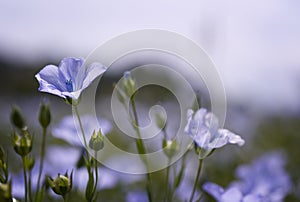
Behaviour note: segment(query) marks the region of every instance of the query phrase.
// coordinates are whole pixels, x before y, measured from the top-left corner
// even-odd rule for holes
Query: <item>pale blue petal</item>
[[[107,69],[106,67],[99,63],[94,63],[87,69],[86,73],[86,77],[85,77],[82,85],[82,89],[84,89],[88,87],[93,81],[95,79],[106,71]]]
[[[195,112],[191,109],[188,109],[187,112],[187,116],[188,120],[189,118],[193,118],[192,117],[194,113]]]
[[[200,125],[204,124],[204,120],[206,113],[207,115],[207,110],[204,108],[199,108],[201,109],[197,110],[193,118],[193,119],[198,121]]]
[[[69,97],[76,100],[79,99],[80,96],[83,90],[84,89],[82,89],[72,92],[62,92],[62,96],[63,95],[67,97]]]
[[[58,67],[57,67],[53,65],[48,65],[45,67],[37,74],[35,76],[39,83],[40,84],[39,91],[46,92],[57,95],[64,98],[66,97],[62,95],[61,92],[65,90],[64,85],[61,81],[59,77],[59,74]]]
[[[229,188],[229,189],[225,191],[221,198],[220,202],[241,202],[243,198],[243,196],[239,189],[234,187],[233,188]]]
[[[226,129],[219,129],[218,132],[220,136],[224,136],[228,138],[228,142],[232,144],[236,144],[240,146],[243,146],[245,142],[239,135],[237,135]]]
[[[202,188],[208,193],[212,196],[218,201],[222,200],[221,199],[222,194],[224,193],[224,189],[220,186],[214,183],[208,182],[204,184]]]
[[[84,61],[83,59],[79,59],[70,57],[71,58],[65,58],[60,62],[59,67],[60,79],[64,82],[68,81],[72,81],[73,85],[73,91],[75,91],[81,88],[83,81],[84,80],[78,80],[77,77],[78,74],[80,69],[83,65]],[[67,91],[66,89],[65,91]]]
[[[266,202],[268,201],[264,201],[262,198],[262,197],[256,195],[250,194],[248,195],[247,195],[243,198],[243,202]]]
[[[212,113],[210,112],[206,114],[204,118],[204,122],[205,124],[209,129],[211,131],[212,137],[213,138],[216,136],[218,136],[217,131],[219,127],[219,123],[218,118]]]
[[[228,137],[224,136],[226,135],[220,134],[218,135],[220,136],[216,136],[215,134],[215,138],[211,140],[211,141],[208,145],[209,148],[218,148],[222,147],[228,143]]]
[[[201,148],[208,149],[208,145],[210,138],[211,135],[209,131],[204,129],[199,130],[198,132],[193,138],[197,145]]]

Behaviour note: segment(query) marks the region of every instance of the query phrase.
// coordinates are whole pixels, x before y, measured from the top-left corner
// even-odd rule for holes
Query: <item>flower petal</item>
[[[243,198],[243,196],[239,189],[235,187],[231,188],[228,188],[230,189],[226,190],[222,196],[220,201],[223,202],[241,202],[241,201]]]
[[[63,95],[67,97],[69,97],[76,100],[79,99],[80,96],[83,90],[84,89],[82,89],[72,92],[62,92],[62,96]]]
[[[203,185],[203,190],[204,190],[212,196],[218,201],[222,200],[221,199],[222,194],[224,193],[224,189],[220,186],[214,183],[208,182]]]
[[[53,65],[48,65],[45,67],[37,74],[35,76],[39,83],[40,84],[39,91],[46,92],[57,95],[64,98],[66,97],[60,93],[65,90],[63,85],[60,79],[59,78],[59,74],[58,67]]]
[[[204,122],[205,124],[209,129],[213,135],[216,134],[216,133],[218,129],[219,125],[218,118],[212,113],[210,112],[206,114],[204,118]]]
[[[106,71],[108,69],[105,66],[99,63],[94,63],[87,69],[86,74],[86,76],[85,77],[82,85],[82,89],[84,89],[88,87],[93,81],[95,79]]]
[[[82,74],[80,70],[82,68],[84,61],[83,59],[79,58],[80,59],[69,57],[71,58],[65,58],[60,62],[59,66],[60,80],[63,81],[61,82],[72,81],[73,85],[73,91],[75,91],[81,88],[83,81],[83,79],[78,79],[77,76],[78,74]],[[66,90],[65,90],[63,91],[68,91]]]
[[[224,135],[224,136],[228,137],[228,142],[232,144],[238,144],[239,146],[243,146],[245,142],[239,135],[237,135],[226,129],[219,129],[218,132],[220,135]]]
[[[204,108],[199,108],[201,109],[197,110],[193,118],[194,119],[200,122],[199,123],[199,124],[203,124],[206,113],[207,115],[207,110]]]
[[[208,147],[212,149],[215,148],[219,148],[227,144],[228,142],[228,137],[222,134],[218,134],[220,135],[213,137],[215,138],[210,141],[212,142],[209,142]]]

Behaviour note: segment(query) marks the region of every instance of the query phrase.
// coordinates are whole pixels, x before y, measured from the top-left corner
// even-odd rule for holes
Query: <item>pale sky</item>
[[[138,0],[73,1],[69,0],[37,1],[32,0],[22,1],[12,0],[6,1],[0,0],[0,55],[11,59],[18,63],[30,63],[44,59],[57,61],[64,57],[70,56],[85,57],[96,47],[107,40],[122,33],[145,28],[156,28],[169,30],[185,35],[203,47],[215,62],[223,80],[228,99],[263,108],[294,111],[300,108],[300,94],[299,90],[300,78],[300,0],[254,0],[248,1],[232,0],[228,1],[216,0],[189,0],[185,1],[161,0],[144,1]]]

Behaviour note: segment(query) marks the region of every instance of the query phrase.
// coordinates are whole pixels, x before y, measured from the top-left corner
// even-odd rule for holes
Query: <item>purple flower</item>
[[[40,85],[38,90],[42,92],[47,92],[59,96],[63,98],[71,98],[77,100],[80,96],[81,92],[90,85],[93,80],[106,71],[106,67],[99,63],[93,63],[88,69],[84,65],[84,60],[75,58],[64,58],[60,63],[58,67],[54,65],[47,65],[37,74],[35,76],[38,81]]]
[[[203,108],[201,108],[194,113],[194,111],[190,109],[188,110],[187,115],[188,122],[185,128],[185,133],[191,136],[194,141],[197,145],[202,151],[201,157],[205,157],[211,151],[216,148],[220,148],[229,143],[233,144],[237,144],[241,147],[245,141],[239,136],[233,133],[226,129],[220,129],[217,117],[212,113]]]
[[[283,201],[285,197],[291,189],[291,182],[289,177],[287,173],[285,172],[284,167],[285,162],[283,157],[280,153],[274,152],[273,153],[269,153],[256,160],[250,165],[244,165],[240,166],[237,170],[237,176],[241,179],[238,181],[234,181],[226,190],[216,184],[208,182],[203,185],[203,189],[212,196],[219,202],[225,202],[229,201],[234,202],[279,202]]]

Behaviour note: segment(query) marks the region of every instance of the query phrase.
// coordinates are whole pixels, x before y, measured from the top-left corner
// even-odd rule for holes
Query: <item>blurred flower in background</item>
[[[74,117],[72,115],[68,115],[68,116],[63,117],[59,124],[58,124],[52,129],[52,133],[54,137],[64,140],[67,143],[73,146],[82,147],[83,145],[79,138],[77,128],[79,128],[79,126],[74,125],[79,123],[74,121]],[[90,115],[83,115],[81,119],[82,119],[82,123],[85,133],[86,134],[88,138],[86,139],[91,139],[88,137],[92,136],[94,130],[96,130],[93,117]],[[103,118],[98,118],[99,126],[104,134],[108,134],[112,130],[112,126],[110,122],[107,120]]]
[[[284,168],[285,164],[285,157],[282,153],[278,152],[270,152],[257,159],[250,165],[243,165],[239,166],[236,172],[237,177],[241,180],[232,182],[226,190],[214,183],[208,182],[203,185],[203,189],[208,193],[214,197],[217,201],[222,202],[241,202],[239,201],[248,202],[252,201],[271,202],[279,202],[283,201],[287,194],[291,191],[292,185],[291,179],[288,174]]]

